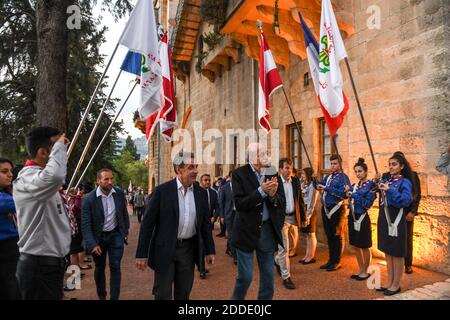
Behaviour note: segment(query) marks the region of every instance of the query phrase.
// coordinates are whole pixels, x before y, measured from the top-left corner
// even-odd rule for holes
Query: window
[[[223,142],[222,138],[216,138],[215,143],[215,177],[217,177],[222,176],[223,172]]]
[[[301,153],[302,147],[301,143],[295,123],[294,123],[287,126],[287,157],[291,159],[292,159],[294,168],[297,169],[301,169],[302,167],[302,160]],[[302,123],[298,122],[298,125],[301,132],[301,124]]]
[[[236,169],[238,166],[239,161],[238,160],[238,135],[233,135],[229,137],[232,138],[232,158],[231,156],[232,161],[230,164],[229,170],[231,171]]]
[[[320,120],[320,172],[322,175],[326,174],[330,172],[330,162],[329,158],[335,151],[331,138],[329,130],[324,119],[322,117]]]

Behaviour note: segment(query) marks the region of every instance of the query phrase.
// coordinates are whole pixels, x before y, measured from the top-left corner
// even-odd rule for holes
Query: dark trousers
[[[413,235],[414,221],[407,221],[407,250],[405,260],[405,267],[410,267],[412,266],[413,256]]]
[[[197,240],[195,236],[189,239],[177,243],[176,252],[168,268],[163,274],[155,271],[153,293],[155,296],[155,300],[189,300],[190,293],[192,289],[194,279],[195,259]]]
[[[106,298],[106,280],[105,276],[106,260],[107,253],[109,258],[110,278],[110,294],[111,300],[118,300],[120,295],[121,277],[121,261],[124,250],[124,239],[119,231],[115,230],[110,232],[103,232],[99,244],[102,252],[101,255],[92,255],[95,263],[95,268],[94,277],[97,289],[97,294],[99,298]]]
[[[21,253],[18,261],[16,274],[22,299],[27,300],[61,300],[63,297],[63,293],[65,265],[65,259],[63,258],[36,256]]]
[[[206,265],[205,256],[206,258],[205,254],[204,253],[202,258],[202,263],[198,267],[198,271],[201,273],[206,273]],[[214,228],[214,224],[212,222],[210,225],[210,230],[211,234]],[[203,250],[203,253],[206,251],[204,250]]]
[[[236,258],[236,249],[232,244],[232,231],[234,223],[234,220],[236,212],[235,213],[234,209],[230,217],[226,220],[227,230],[227,238],[228,236],[227,243],[227,250],[235,260]]]
[[[329,253],[329,258],[328,262],[332,264],[336,264],[340,263],[341,257],[344,249],[344,245],[343,230],[345,221],[344,216],[344,204],[331,216],[331,220],[325,215],[325,210],[322,206],[322,216],[324,229],[326,234],[327,238]],[[328,208],[329,213],[332,208]]]
[[[0,300],[16,300],[20,299],[20,295],[16,275],[17,264],[19,256],[19,250],[17,245],[18,237],[0,240]]]
[[[136,212],[139,224],[140,223],[141,223],[144,212],[144,207],[135,207]]]
[[[274,255],[276,239],[275,238],[275,232],[273,228],[272,223],[269,221],[262,225],[260,237],[256,250],[256,255],[259,268],[259,275],[260,281],[259,285],[258,300],[272,300],[274,292]],[[234,300],[244,300],[246,296],[248,289],[251,284],[253,277],[253,252],[247,252],[236,249],[237,257],[237,264],[238,272],[234,290],[231,299]]]

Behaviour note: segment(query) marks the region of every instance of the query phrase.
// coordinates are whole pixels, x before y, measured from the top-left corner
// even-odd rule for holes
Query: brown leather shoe
[[[284,280],[283,281],[284,286],[288,289],[296,289],[296,287],[294,283],[292,281],[290,277]]]

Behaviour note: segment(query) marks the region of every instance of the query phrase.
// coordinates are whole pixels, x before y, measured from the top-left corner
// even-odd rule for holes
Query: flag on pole
[[[320,27],[320,43],[318,47],[318,93],[321,107],[324,114],[324,117],[330,131],[331,136],[334,136],[344,120],[344,117],[348,109],[348,102],[342,90],[343,82],[339,65],[339,61],[348,56],[345,49],[331,4],[330,0],[322,0],[322,7]],[[303,20],[302,26],[305,31],[305,25]]]
[[[121,66],[121,70],[125,71],[138,76],[139,78],[141,75],[142,55],[142,54],[135,52],[131,51],[128,51],[127,55],[125,57]]]
[[[128,192],[130,193],[134,190],[132,188],[132,184],[131,180],[130,180],[128,188]]]
[[[160,131],[163,137],[167,141],[172,141],[172,134],[177,121],[177,116],[175,102],[174,85],[170,48],[168,41],[168,34],[165,32],[160,42],[160,55],[162,70],[163,81],[162,84],[162,97],[163,105],[160,111],[155,112],[147,118],[146,125],[146,135],[148,140],[152,136],[157,125],[157,123],[160,123]]]
[[[270,105],[270,96],[278,89],[282,87],[282,81],[269,47],[262,32],[261,33],[260,62],[259,96],[258,107],[258,117],[260,126],[265,130],[267,134],[270,132],[270,115],[269,111]]]
[[[158,39],[153,6],[153,1],[145,0],[139,0],[136,5],[131,14],[129,20],[119,41],[120,44],[126,47],[131,51],[141,54],[140,81],[140,101],[139,112],[142,118],[145,119],[161,107],[160,100],[160,91],[162,80],[162,75],[161,64],[158,49]]]
[[[344,110],[341,117],[332,118],[327,110],[323,105],[321,99],[319,95],[320,89],[319,77],[320,73],[319,52],[319,45],[313,34],[306,24],[300,12],[299,13],[300,21],[303,32],[307,56],[315,91],[326,122],[332,136],[334,136],[337,130],[342,124],[344,115],[348,108],[348,102],[344,92],[342,92],[344,103]]]

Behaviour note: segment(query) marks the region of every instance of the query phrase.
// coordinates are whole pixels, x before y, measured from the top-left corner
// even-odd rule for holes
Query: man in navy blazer
[[[129,227],[129,218],[125,196],[122,190],[113,186],[113,172],[109,169],[100,169],[97,174],[97,181],[98,187],[91,192],[83,199],[82,208],[82,218],[81,227],[86,249],[93,255],[95,266],[94,276],[97,289],[97,294],[100,300],[106,300],[106,282],[105,278],[106,256],[108,253],[109,259],[110,275],[110,296],[111,300],[118,300],[120,295],[121,273],[120,265],[124,250],[124,244],[127,240]]]
[[[237,261],[236,250],[232,245],[232,241],[231,236],[232,236],[233,224],[236,212],[233,195],[232,188],[232,181],[231,183],[232,176],[232,172],[230,172],[229,177],[222,189],[219,195],[219,199],[220,215],[224,220],[227,227],[226,231],[228,239],[227,240],[227,248],[225,253],[233,258],[235,264],[237,265]]]
[[[156,187],[153,192],[146,209],[141,225],[136,255],[136,267],[141,270],[145,270],[147,266],[154,270],[154,280],[153,293],[156,300],[188,300],[193,285],[195,264],[199,266],[200,271],[205,258],[208,263],[213,264],[215,251],[208,205],[208,199],[206,191],[194,183],[198,173],[193,154],[186,152],[180,152],[175,157],[173,163],[177,178]]]

